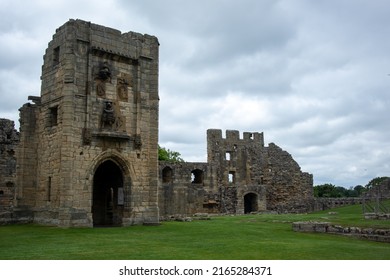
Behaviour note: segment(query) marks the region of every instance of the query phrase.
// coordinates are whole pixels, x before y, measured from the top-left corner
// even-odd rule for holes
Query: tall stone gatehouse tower
[[[65,226],[127,225],[145,223],[158,223],[157,189],[158,185],[158,111],[159,107],[158,84],[159,43],[156,37],[132,32],[125,33],[109,28],[79,20],[70,20],[57,30],[47,48],[42,69],[41,97],[30,96],[31,103],[25,104],[20,110],[20,144],[18,149],[16,202],[14,208],[15,215],[28,217],[35,222]]]

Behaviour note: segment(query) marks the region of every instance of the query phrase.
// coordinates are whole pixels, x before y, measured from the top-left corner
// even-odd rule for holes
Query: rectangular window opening
[[[225,159],[228,161],[232,160],[231,159],[231,152],[227,151],[225,154]]]
[[[53,107],[49,108],[49,126],[57,126],[58,122],[58,106]]]
[[[235,183],[235,173],[234,171],[230,171],[228,175],[228,182],[232,184]]]
[[[54,47],[53,54],[53,66],[55,66],[59,64],[60,51],[60,47],[59,46],[55,48]]]

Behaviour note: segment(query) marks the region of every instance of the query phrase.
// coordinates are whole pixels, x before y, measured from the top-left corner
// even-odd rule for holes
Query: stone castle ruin
[[[254,133],[244,132],[241,140],[238,131],[232,130],[226,131],[226,138],[222,138],[222,130],[210,129],[207,132],[207,163],[193,163],[189,162],[181,163],[160,162],[159,209],[162,217],[180,214],[192,215],[198,213],[218,213],[241,214],[263,211],[292,212],[298,213],[307,212],[313,203],[313,188],[312,175],[301,171],[299,166],[288,153],[272,143],[267,147],[264,146],[263,133]]]
[[[228,130],[224,139],[221,130],[211,129],[207,131],[207,163],[171,163],[158,161],[158,134],[159,104],[158,85],[159,43],[156,37],[133,32],[123,33],[117,30],[79,20],[70,20],[56,31],[45,52],[41,78],[42,82],[40,96],[28,96],[29,101],[20,108],[20,132],[16,131],[12,121],[0,118],[0,223],[31,222],[69,227],[76,226],[124,226],[136,224],[158,224],[161,218],[173,215],[189,215],[197,213],[224,213],[241,214],[260,211],[307,212],[313,203],[312,175],[303,172],[290,155],[274,144],[264,145],[263,133],[245,133],[242,140],[238,131]]]

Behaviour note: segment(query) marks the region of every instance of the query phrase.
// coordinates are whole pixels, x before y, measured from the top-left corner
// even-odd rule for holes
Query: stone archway
[[[123,198],[124,200],[123,191],[124,179],[122,170],[113,160],[106,160],[99,165],[94,173],[93,182],[93,203],[92,207],[93,225],[96,226],[118,226],[122,224],[123,208]]]
[[[244,197],[244,213],[247,214],[253,212],[257,212],[258,210],[258,195],[254,193],[247,193]]]

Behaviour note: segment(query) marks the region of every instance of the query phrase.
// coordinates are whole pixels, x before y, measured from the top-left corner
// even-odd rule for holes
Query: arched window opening
[[[163,168],[162,173],[162,182],[165,183],[171,183],[173,180],[173,172],[172,168],[168,167],[170,166],[165,166],[167,167]]]
[[[202,184],[203,182],[204,177],[203,175],[203,171],[198,169],[194,169],[196,170],[191,171],[191,180],[193,184]]]

